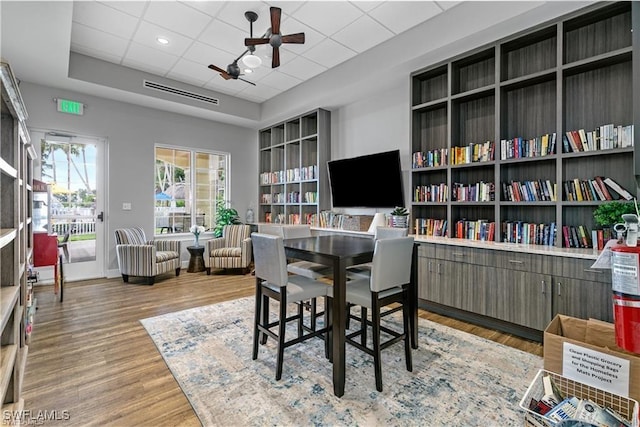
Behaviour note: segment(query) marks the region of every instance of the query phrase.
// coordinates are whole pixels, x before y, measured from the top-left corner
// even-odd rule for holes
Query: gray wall
[[[154,180],[154,144],[159,143],[229,152],[231,156],[231,202],[243,218],[249,203],[254,205],[257,198],[257,132],[251,129],[189,117],[105,99],[23,82],[20,87],[29,116],[28,127],[80,135],[106,138],[108,142],[108,164],[105,176],[107,180],[106,217],[107,256],[104,267],[107,271],[117,269],[114,235],[115,228],[131,226],[142,226],[149,234],[154,228],[154,200],[153,196]],[[64,98],[77,100],[87,104],[84,116],[73,116],[57,112],[54,98]],[[132,210],[124,212],[121,208],[123,202],[132,202]],[[39,141],[34,139],[33,143],[39,147]]]

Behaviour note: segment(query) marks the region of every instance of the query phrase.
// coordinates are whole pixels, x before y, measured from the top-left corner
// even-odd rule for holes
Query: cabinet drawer
[[[591,267],[595,260],[563,257],[563,258],[556,258],[556,265],[560,264],[558,269],[557,267],[555,275],[560,275],[563,277],[584,280],[607,283],[611,283],[611,269],[595,269]]]
[[[495,259],[496,251],[487,249],[472,248],[456,246],[438,246],[436,253],[436,258],[457,262],[469,264],[480,265],[490,267],[495,267],[496,263]]]
[[[503,251],[496,251],[496,261],[499,268],[521,271],[535,272],[540,273],[546,273],[550,266],[548,258],[552,258],[547,256],[528,253],[524,253]]]
[[[434,244],[430,244],[420,243],[418,247],[418,257],[435,258],[436,256],[436,245]]]

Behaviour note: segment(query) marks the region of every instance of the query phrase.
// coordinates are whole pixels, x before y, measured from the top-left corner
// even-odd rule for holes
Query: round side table
[[[192,273],[205,271],[205,267],[203,255],[204,253],[204,246],[188,246],[187,249],[190,254],[190,258],[188,267],[187,272]]]

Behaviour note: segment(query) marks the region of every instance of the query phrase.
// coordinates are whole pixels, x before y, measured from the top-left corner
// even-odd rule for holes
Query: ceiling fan
[[[254,47],[257,45],[265,44],[269,44],[273,47],[272,64],[272,68],[276,68],[280,66],[280,61],[279,48],[283,43],[302,44],[305,42],[305,33],[299,33],[288,35],[283,35],[280,33],[281,9],[277,7],[270,7],[271,27],[270,31],[267,31],[264,38],[245,38],[245,46]]]
[[[244,54],[239,57],[235,59],[232,63],[228,65],[226,71],[215,65],[211,64],[207,67],[220,73],[221,76],[226,80],[232,79],[241,80],[252,85],[256,86],[256,84],[252,82],[239,77],[239,76],[244,75],[240,73],[240,68],[238,65],[238,61]],[[245,53],[249,51],[247,50]]]
[[[221,76],[226,80],[233,79],[237,80],[241,80],[252,85],[256,86],[256,84],[250,81],[240,78],[242,76],[240,68],[238,65],[238,61],[247,53],[253,54],[255,50],[255,46],[250,46],[237,58],[233,62],[227,66],[226,70],[223,69],[213,64],[211,64],[207,67],[220,73]],[[250,23],[250,34],[253,38],[253,22],[257,21],[258,15],[252,11],[248,11],[244,13],[246,18]]]

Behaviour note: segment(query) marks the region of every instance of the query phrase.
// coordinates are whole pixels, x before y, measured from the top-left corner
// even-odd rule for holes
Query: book
[[[565,225],[563,225],[562,228],[564,243],[564,247],[566,248],[570,248],[571,246],[571,241],[569,235],[569,226]]]
[[[634,198],[631,193],[621,186],[615,181],[612,178],[608,177],[603,180],[606,185],[612,190],[617,193],[620,197],[626,200],[631,200]]]
[[[613,200],[613,199],[606,186],[602,177],[601,176],[597,176],[594,178],[605,198],[604,200]]]

